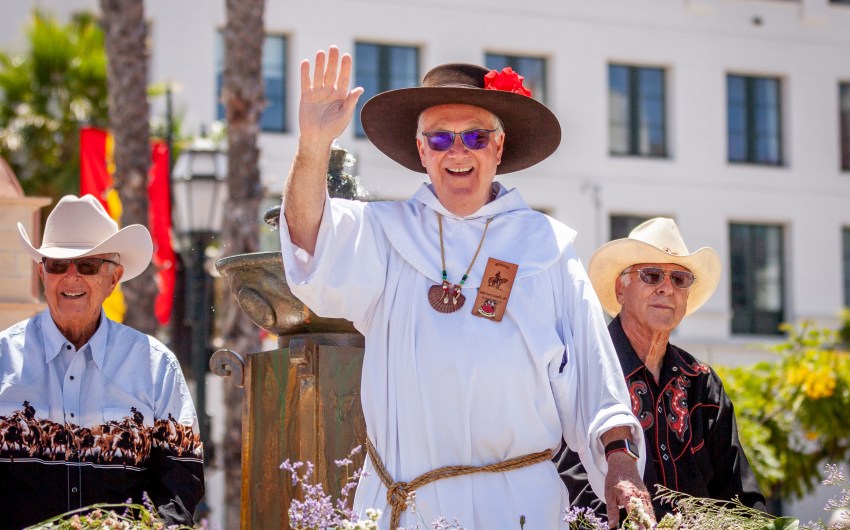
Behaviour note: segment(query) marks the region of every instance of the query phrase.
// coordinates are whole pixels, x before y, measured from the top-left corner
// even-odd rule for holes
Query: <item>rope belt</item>
[[[427,472],[420,475],[409,482],[395,482],[389,474],[372,443],[367,436],[365,443],[367,452],[379,477],[387,490],[387,500],[391,508],[391,521],[390,528],[394,530],[399,527],[401,514],[406,510],[408,496],[413,492],[421,487],[441,479],[484,472],[496,473],[510,471],[552,459],[552,450],[547,450],[509,459],[498,463],[481,466],[469,466],[461,465],[441,467]]]

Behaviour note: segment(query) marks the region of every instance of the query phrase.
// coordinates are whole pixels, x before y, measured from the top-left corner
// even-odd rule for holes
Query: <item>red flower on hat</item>
[[[486,74],[484,80],[484,89],[507,91],[531,97],[532,92],[523,86],[524,77],[513,71],[511,67],[506,67],[500,72],[493,70]]]

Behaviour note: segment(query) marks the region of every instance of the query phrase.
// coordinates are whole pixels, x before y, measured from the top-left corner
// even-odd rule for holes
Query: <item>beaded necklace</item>
[[[442,271],[442,281],[441,285],[433,285],[429,288],[428,295],[428,299],[431,306],[437,311],[441,313],[451,313],[457,311],[464,305],[465,297],[461,292],[464,285],[481,249],[489,225],[493,218],[487,219],[483,233],[477,249],[467,270],[458,284],[453,284],[448,281],[445,262],[442,223],[442,215],[437,212],[438,218]]]

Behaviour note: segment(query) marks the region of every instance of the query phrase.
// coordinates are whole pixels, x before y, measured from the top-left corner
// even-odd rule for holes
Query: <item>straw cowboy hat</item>
[[[447,104],[468,104],[485,109],[496,115],[502,122],[506,133],[501,164],[497,168],[497,174],[509,173],[530,167],[551,155],[560,144],[561,130],[557,118],[546,106],[530,97],[530,93],[522,84],[523,78],[508,68],[496,73],[478,65],[453,63],[437,66],[425,74],[421,87],[405,88],[379,93],[366,102],[361,111],[361,123],[367,136],[375,146],[390,158],[412,171],[424,173],[416,143],[417,120],[422,111],[433,106]]]
[[[721,266],[718,254],[711,247],[704,247],[690,254],[673,219],[659,217],[647,221],[634,228],[627,238],[619,239],[607,243],[594,252],[588,265],[588,274],[604,310],[611,316],[617,316],[622,306],[617,300],[615,289],[616,280],[627,267],[640,263],[673,263],[686,268],[697,278],[689,290],[686,315],[693,313],[707,301],[715,290],[720,280]]]
[[[41,262],[43,258],[67,259],[118,252],[124,271],[121,282],[129,280],[139,275],[147,268],[153,254],[153,244],[147,228],[138,224],[131,225],[119,230],[117,223],[111,219],[100,202],[90,195],[79,197],[68,195],[61,198],[47,219],[41,247],[36,249],[32,244],[22,223],[17,224],[22,245],[36,262]]]

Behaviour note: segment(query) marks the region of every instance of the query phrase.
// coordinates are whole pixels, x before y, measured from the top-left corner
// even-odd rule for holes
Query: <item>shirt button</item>
[[[69,350],[71,350],[72,346],[71,348],[71,345],[66,345],[66,349]]]
[[[75,378],[72,374],[69,378],[70,380],[74,380]]]
[[[670,459],[669,458],[667,454],[665,454],[661,457],[666,461]]]
[[[76,493],[78,492],[78,488],[76,487],[72,487],[71,491],[73,492],[71,493]]]
[[[70,413],[70,415],[72,418],[76,416],[75,415],[74,413]]]
[[[658,411],[660,414],[663,410],[661,406],[658,407]]]
[[[660,447],[662,450],[666,450],[666,448],[665,444],[661,444]]]
[[[676,372],[678,369],[678,368],[674,366],[672,369],[672,371]]]

